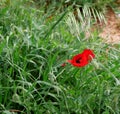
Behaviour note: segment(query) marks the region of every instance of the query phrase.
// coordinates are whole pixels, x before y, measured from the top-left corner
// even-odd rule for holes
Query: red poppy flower
[[[95,57],[95,56],[92,50],[88,49],[86,49],[80,54],[78,54],[74,56],[71,60],[67,60],[67,62],[71,63],[73,66],[78,67],[82,67],[86,66],[89,62],[89,61],[93,60],[91,59]]]
[[[91,61],[95,56],[92,50],[88,49],[85,49],[82,54],[84,54],[87,58],[88,61]]]

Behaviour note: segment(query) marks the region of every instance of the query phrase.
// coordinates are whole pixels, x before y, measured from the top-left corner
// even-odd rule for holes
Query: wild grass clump
[[[0,17],[0,79],[0,113],[5,114],[21,113],[32,114],[32,113],[39,114],[54,114],[52,113],[61,114],[120,114],[119,104],[120,105],[119,93],[120,89],[119,90],[120,82],[119,73],[120,45],[115,45],[105,44],[98,36],[97,31],[92,33],[91,38],[87,39],[86,36],[86,30],[88,26],[84,26],[77,22],[74,17],[71,17],[72,13],[68,11],[60,13],[58,15],[51,18],[46,18],[47,13],[44,15],[43,9],[28,5],[28,1],[24,1],[20,0],[9,4],[5,3],[1,8]],[[67,63],[63,68],[61,64],[65,63],[67,59],[71,59],[74,55],[82,52],[85,48],[89,48],[94,50],[95,55],[95,59],[92,61],[87,66],[79,68],[74,67]]]

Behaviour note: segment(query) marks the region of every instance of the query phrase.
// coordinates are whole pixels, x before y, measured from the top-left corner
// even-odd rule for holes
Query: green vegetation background
[[[47,5],[43,1],[37,2],[39,1],[18,0],[2,0],[0,4],[0,113],[5,114],[73,114],[120,114],[120,61],[120,47],[118,44],[114,45],[104,43],[98,35],[98,31],[97,30],[90,34],[89,38],[86,37],[86,32],[89,32],[89,28],[96,22],[96,17],[100,20],[104,20],[104,11],[100,8],[101,4],[95,7],[91,6],[92,2],[85,0],[82,5],[83,13],[80,12],[79,8],[75,8],[78,14],[79,20],[76,20],[73,10],[72,4],[77,2],[77,0],[73,2],[70,6],[63,8],[60,2],[58,9],[55,7],[57,2],[54,1],[48,8],[44,7]],[[93,50],[95,54],[95,58],[90,64],[85,67],[81,68],[77,68],[72,66],[68,64],[64,67],[60,67],[67,59],[71,59],[74,55],[82,52],[84,48],[89,48]],[[107,6],[108,2],[104,1],[102,5]],[[93,15],[94,19],[91,19],[91,14]],[[81,4],[75,4],[79,6]],[[41,5],[42,2],[45,4]],[[46,13],[44,8],[47,10]]]

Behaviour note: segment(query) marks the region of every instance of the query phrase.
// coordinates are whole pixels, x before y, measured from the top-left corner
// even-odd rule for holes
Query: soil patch
[[[109,8],[107,11],[105,17],[106,15],[106,24],[102,25],[104,24],[100,25],[100,29],[101,27],[102,29],[99,35],[102,39],[103,37],[103,40],[107,43],[114,43],[112,44],[120,43],[120,20],[119,13],[117,16],[115,13],[112,9],[113,8]]]

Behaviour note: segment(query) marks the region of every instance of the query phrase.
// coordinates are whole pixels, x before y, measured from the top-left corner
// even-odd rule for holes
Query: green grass
[[[97,31],[91,34],[90,40],[86,38],[85,33],[90,27],[89,23],[86,23],[86,26],[77,22],[69,10],[64,13],[60,13],[56,16],[51,19],[47,19],[47,14],[45,14],[42,8],[38,9],[34,6],[27,5],[22,1],[12,3],[0,8],[0,113],[5,114],[18,114],[16,113],[25,114],[81,114],[119,114],[120,112],[119,105],[120,107],[120,77],[119,73],[120,69],[120,45],[116,45],[106,44],[98,37]],[[68,64],[64,67],[60,67],[67,59],[71,59],[74,55],[82,52],[85,48],[89,48],[94,50],[95,55],[95,59],[91,63],[86,66],[82,68],[77,68],[72,66]]]

